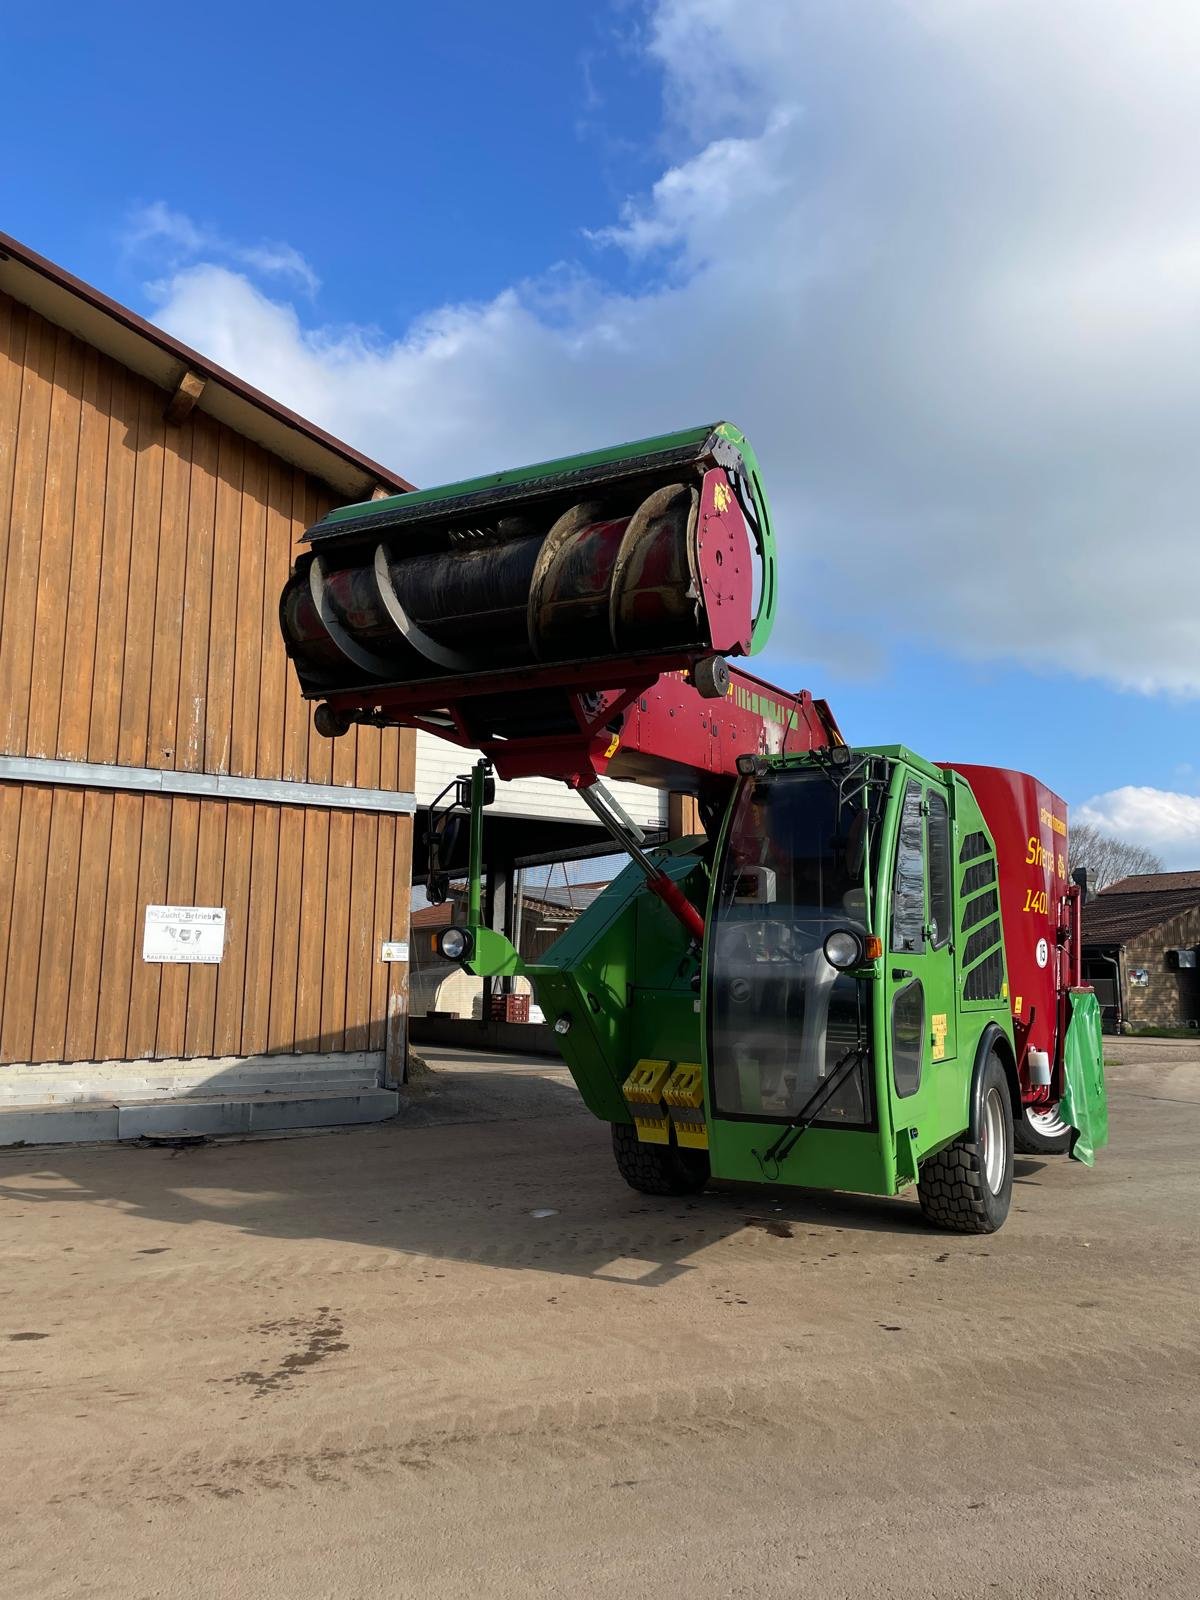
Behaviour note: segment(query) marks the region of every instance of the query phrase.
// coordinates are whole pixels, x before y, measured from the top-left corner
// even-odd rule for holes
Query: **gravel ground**
[[[623,1188],[606,1140],[553,1064],[455,1059],[431,1050],[436,1076],[397,1123],[342,1134],[171,1150],[95,1147],[0,1155],[0,1422],[6,1599],[196,1597],[689,1597],[1189,1597],[1200,1594],[1200,1328],[1200,1052],[1188,1042],[1112,1040],[1112,1146],[1092,1172],[1064,1160],[1021,1160],[1009,1224],[983,1240],[930,1233],[912,1201],[729,1193],[656,1203]]]

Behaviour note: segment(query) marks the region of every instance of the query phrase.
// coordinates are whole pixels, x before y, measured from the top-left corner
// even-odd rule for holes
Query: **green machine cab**
[[[895,1195],[915,1182],[929,1220],[959,1229],[989,1231],[1004,1221],[1012,1182],[1014,1109],[1021,1101],[1003,941],[981,948],[971,940],[998,879],[995,846],[968,782],[901,746],[854,750],[843,746],[792,756],[742,758],[740,778],[717,835],[678,841],[654,853],[654,864],[707,912],[700,949],[631,864],[537,963],[524,964],[506,939],[474,920],[442,934],[443,950],[478,975],[526,973],[588,1108],[611,1123],[618,1166],[634,1187],[660,1193],[688,1192],[716,1179]],[[479,837],[484,769],[475,769],[473,837]],[[469,906],[479,905],[476,851]]]

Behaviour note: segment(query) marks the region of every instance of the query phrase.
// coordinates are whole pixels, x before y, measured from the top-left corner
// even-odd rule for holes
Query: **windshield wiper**
[[[772,1146],[765,1152],[752,1151],[767,1181],[773,1181],[778,1175],[779,1167],[815,1120],[835,1090],[849,1076],[851,1068],[859,1063],[866,1054],[867,1045],[858,1041],[838,1061],[829,1077],[821,1083],[783,1130]],[[774,1170],[767,1172],[767,1163],[771,1164]]]

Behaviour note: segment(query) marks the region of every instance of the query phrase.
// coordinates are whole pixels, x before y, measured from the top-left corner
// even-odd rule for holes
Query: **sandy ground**
[[[336,1135],[170,1151],[119,1147],[17,1152],[0,1156],[0,1503],[6,1600],[40,1597],[560,1597],[1189,1596],[1200,1595],[1200,1327],[1200,1055],[1119,1041],[1111,1074],[1113,1142],[1097,1169],[1023,1159],[1009,1225],[986,1240],[929,1233],[912,1202],[711,1193],[693,1202],[654,1202],[629,1192],[614,1174],[605,1130],[581,1111],[566,1078],[547,1063],[442,1064],[437,1087],[396,1124]]]

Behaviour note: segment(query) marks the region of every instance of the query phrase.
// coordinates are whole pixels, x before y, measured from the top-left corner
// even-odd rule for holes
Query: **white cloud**
[[[130,211],[123,233],[123,242],[128,250],[137,252],[164,251],[173,259],[195,257],[207,248],[212,249],[216,243],[215,237],[201,229],[185,214],[170,207],[163,201],[156,201]]]
[[[229,261],[266,277],[289,279],[311,298],[320,289],[320,279],[299,251],[289,244],[267,241],[250,247],[227,239],[219,231],[199,226],[193,219],[160,200],[131,210],[123,231],[123,244],[130,254],[153,261],[172,275],[201,259]]]
[[[1162,857],[1167,870],[1192,870],[1200,867],[1200,795],[1173,792],[1144,786],[1125,786],[1094,797],[1073,811],[1073,821],[1091,823],[1110,835],[1152,849]]]
[[[843,0],[662,0],[651,12],[646,46],[665,74],[664,134],[679,154],[646,197],[631,197],[616,220],[596,218],[590,271],[561,269],[477,304],[439,307],[400,337],[307,324],[234,271],[247,252],[195,244],[189,223],[163,207],[157,234],[182,253],[158,306],[161,323],[420,483],[724,415],[744,425],[760,452],[783,539],[785,598],[774,653],[811,656],[813,636],[840,638],[847,657],[912,635],[963,656],[1080,673],[1132,689],[1200,695],[1200,455],[1194,436],[1200,401],[1200,95],[1200,10],[1187,0],[973,0]],[[642,293],[614,293],[602,277],[613,248],[661,276]]]
[[[587,232],[594,243],[614,245],[638,261],[660,250],[675,249],[679,254],[678,264],[692,275],[704,265],[727,255],[731,236],[743,226],[754,227],[773,196],[782,196],[788,189],[783,167],[792,115],[779,110],[763,133],[753,138],[724,138],[712,140],[692,159],[669,169],[654,185],[648,199],[626,201],[619,223]]]

